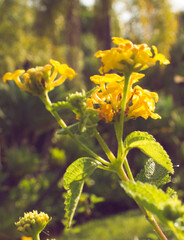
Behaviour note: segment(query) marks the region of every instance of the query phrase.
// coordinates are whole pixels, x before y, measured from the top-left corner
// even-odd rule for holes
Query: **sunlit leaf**
[[[129,196],[133,198],[138,203],[145,207],[149,212],[151,212],[159,218],[161,222],[170,228],[178,238],[180,240],[184,240],[184,233],[182,228],[180,224],[179,224],[183,219],[183,207],[180,200],[178,200],[177,195],[173,197],[163,191],[164,190],[159,189],[155,186],[148,183],[136,182],[128,181],[130,182],[123,182],[122,181],[121,186]]]
[[[174,172],[173,166],[171,160],[166,152],[160,144],[154,139],[152,135],[151,135],[146,132],[135,131],[126,137],[124,144],[126,154],[133,148],[138,148],[144,153],[148,156],[150,157],[159,164],[165,168],[171,173],[175,173]]]

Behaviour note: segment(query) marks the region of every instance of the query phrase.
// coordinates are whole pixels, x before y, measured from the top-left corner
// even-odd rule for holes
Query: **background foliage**
[[[5,0],[0,0],[0,78],[7,71],[13,71],[17,68],[27,68],[37,65],[46,64],[50,58],[66,62],[78,72],[76,79],[53,91],[51,95],[53,101],[65,99],[67,93],[83,88],[90,89],[93,85],[89,80],[89,76],[98,73],[99,63],[93,56],[96,50],[111,48],[111,36],[119,36],[130,39],[136,43],[144,42],[158,46],[159,51],[170,57],[171,65],[158,71],[157,67],[149,71],[143,86],[159,93],[160,98],[157,107],[162,119],[156,121],[140,119],[128,123],[126,127],[126,135],[134,130],[149,131],[164,147],[170,156],[175,166],[175,175],[172,179],[172,187],[179,191],[180,197],[184,199],[182,159],[184,158],[184,111],[183,107],[184,81],[184,13],[172,13],[168,0],[161,1],[157,0],[95,0],[93,6],[88,7],[78,0]],[[13,222],[26,211],[34,209],[45,211],[54,218],[51,227],[50,232],[61,234],[64,211],[64,192],[62,180],[63,175],[68,165],[80,156],[85,156],[84,152],[72,143],[71,139],[65,136],[61,137],[55,134],[58,126],[37,98],[32,97],[20,91],[13,83],[5,84],[1,82],[0,87],[0,214],[0,240],[16,239],[17,234],[13,226]],[[124,195],[118,184],[115,176],[105,172],[98,171],[85,183],[85,192],[82,196],[76,219],[76,225],[89,219],[102,217],[135,207],[134,203]],[[132,151],[130,157],[135,176],[143,166],[144,157],[138,151]],[[100,130],[112,149],[116,149],[116,143],[111,136],[111,125],[100,124]],[[68,124],[73,123],[72,115],[64,112],[63,116]],[[98,152],[98,145],[89,139],[88,144],[93,146]]]

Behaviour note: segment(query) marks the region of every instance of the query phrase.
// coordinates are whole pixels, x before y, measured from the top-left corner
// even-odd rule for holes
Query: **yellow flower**
[[[92,81],[96,84],[106,83],[115,82],[120,82],[124,80],[124,77],[122,77],[116,74],[105,74],[104,76],[98,75],[91,76],[90,79]]]
[[[90,79],[98,85],[87,100],[87,108],[90,108],[98,112],[99,116],[99,119],[105,119],[106,124],[107,123],[113,120],[115,115],[120,114],[121,110],[121,104],[122,96],[124,88],[124,77],[120,77],[119,75],[115,74],[105,74],[104,76],[96,75],[92,76]],[[137,82],[140,78],[144,77],[144,74],[134,73],[133,72],[130,78],[130,82],[128,91],[128,95],[127,99],[130,99],[132,94],[132,85]]]
[[[165,65],[169,64],[169,60],[167,60],[163,54],[158,53],[157,49],[154,45],[152,48],[154,52],[154,54],[152,53],[151,48],[146,45],[148,44],[143,44],[137,45],[128,40],[124,40],[123,38],[113,37],[113,43],[117,45],[118,47],[103,51],[99,51],[94,55],[98,58],[100,58],[103,64],[99,70],[102,74],[111,71],[109,70],[114,70],[121,73],[132,72],[139,72],[139,71],[155,65],[158,60],[161,64],[165,64]]]
[[[124,87],[124,77],[121,77],[115,74],[107,74],[103,76],[97,75],[91,77],[91,80],[97,84],[97,86],[90,96],[87,100],[87,108],[90,108],[97,112],[100,120],[104,118],[106,123],[113,121],[114,117],[121,114],[121,103]],[[144,74],[132,73],[130,77],[130,82],[128,91],[127,95],[127,99],[125,113],[125,120],[134,119],[138,117],[142,117],[146,120],[149,116],[154,119],[162,118],[156,113],[154,113],[155,109],[155,104],[158,100],[158,96],[157,93],[146,90],[137,85],[133,89],[133,85],[140,79],[145,76]]]
[[[11,73],[10,72],[6,73],[3,77],[3,81],[5,82],[8,80],[14,80],[18,87],[27,92],[33,95],[41,96],[45,94],[45,92],[51,91],[51,90],[60,85],[61,85],[68,77],[71,81],[76,75],[75,71],[67,65],[66,64],[62,64],[57,61],[51,59],[50,62],[52,64],[48,64],[44,66],[36,66],[38,67],[28,69],[26,72],[23,70],[16,70],[15,72]]]
[[[154,119],[160,119],[161,117],[159,114],[155,113],[154,114],[155,108],[155,104],[158,100],[158,94],[154,92],[151,92],[147,90],[143,89],[139,86],[138,85],[134,87],[132,95],[130,100],[129,101],[125,112],[126,116],[126,120],[131,119],[135,119],[138,117],[143,117],[144,119],[148,119],[146,118],[150,117]]]
[[[32,237],[30,237],[22,236],[21,240],[33,240]]]
[[[99,117],[100,120],[104,118],[106,122],[107,123],[112,121],[114,116],[114,111],[111,105],[111,104],[106,103],[100,106]]]

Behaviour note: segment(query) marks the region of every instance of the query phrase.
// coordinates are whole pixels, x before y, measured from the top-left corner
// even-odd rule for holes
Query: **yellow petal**
[[[22,75],[25,71],[26,70],[17,69],[19,70],[17,70],[12,73],[8,72],[5,74],[4,73],[3,80],[5,82],[8,80],[13,80],[18,77]]]
[[[152,46],[152,47],[154,51],[155,56],[154,57],[155,61],[159,61],[161,65],[162,64],[167,65],[171,62],[162,54],[157,52],[159,51],[157,50],[156,46]]]
[[[55,60],[51,59],[50,58],[50,63],[54,66],[55,70],[53,71],[57,72],[62,75],[71,80],[76,76],[76,75],[75,71],[66,64],[62,64],[59,62]],[[53,78],[52,80],[54,80]]]
[[[122,77],[116,74],[105,74],[104,76],[98,75],[91,76],[90,79],[92,81],[96,84],[106,83],[115,82],[120,82],[124,80],[124,77]]]
[[[120,37],[112,37],[112,40],[114,44],[118,45],[123,44],[124,45],[128,43],[131,43],[131,45],[133,45],[132,42],[128,40],[124,39]]]
[[[32,237],[30,237],[22,236],[21,240],[33,240]]]

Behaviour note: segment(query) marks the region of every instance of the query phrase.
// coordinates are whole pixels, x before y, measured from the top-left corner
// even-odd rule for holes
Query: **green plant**
[[[49,91],[64,82],[66,78],[72,79],[76,74],[73,69],[69,68],[66,64],[61,64],[54,60],[50,60],[50,64],[40,67],[33,68],[24,73],[24,70],[17,70],[13,73],[6,73],[3,78],[4,81],[13,79],[18,86],[25,91],[39,97],[45,105],[46,109],[52,114],[62,129],[58,131],[58,134],[69,135],[75,143],[85,150],[89,156],[79,158],[68,167],[64,176],[63,185],[67,191],[65,203],[66,219],[66,226],[70,227],[83,187],[85,179],[89,177],[97,168],[115,173],[121,180],[121,186],[128,195],[133,198],[154,229],[160,239],[166,240],[167,238],[159,226],[154,216],[155,216],[164,224],[171,229],[179,240],[184,239],[183,227],[184,223],[184,207],[178,198],[176,193],[170,187],[165,192],[160,188],[171,180],[169,175],[174,173],[173,165],[167,153],[154,137],[147,132],[139,131],[132,132],[128,136],[124,137],[124,126],[127,121],[141,117],[145,119],[149,117],[160,120],[161,116],[155,112],[155,104],[158,100],[158,94],[141,88],[139,85],[133,85],[145,76],[139,72],[155,65],[158,61],[162,64],[166,65],[170,63],[162,54],[158,53],[157,49],[154,45],[152,49],[145,44],[137,45],[127,40],[114,37],[113,42],[118,46],[105,51],[99,51],[94,55],[102,60],[102,65],[99,70],[101,75],[95,75],[90,78],[97,86],[86,94],[84,91],[71,94],[64,101],[60,101],[56,103],[52,103],[48,95]],[[104,119],[106,124],[113,124],[118,147],[116,157],[97,130],[99,121]],[[147,156],[148,160],[143,169],[135,179],[128,162],[128,154],[133,148],[137,148]],[[72,125],[68,126],[57,112],[63,108],[72,110],[76,115],[78,122]],[[100,156],[86,145],[84,140],[94,136],[106,155],[106,159]],[[116,73],[108,73],[112,71]]]

